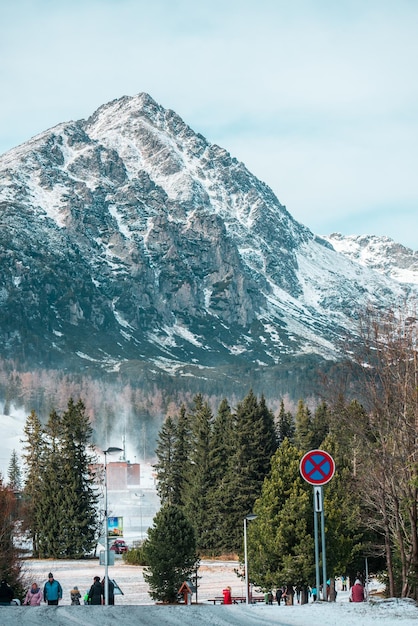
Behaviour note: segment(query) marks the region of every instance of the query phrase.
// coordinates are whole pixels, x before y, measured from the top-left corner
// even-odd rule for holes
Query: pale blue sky
[[[0,153],[59,123],[88,117],[99,105],[120,97],[146,91],[164,107],[175,110],[194,130],[227,149],[271,188],[293,216],[316,233],[385,234],[417,251],[418,247],[418,0],[25,0],[0,3]]]

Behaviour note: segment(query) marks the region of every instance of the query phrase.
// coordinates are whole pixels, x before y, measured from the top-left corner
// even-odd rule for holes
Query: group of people
[[[293,599],[295,595],[298,604],[300,600],[301,589],[296,586],[295,588],[288,585],[284,585],[276,589],[275,596],[278,606],[283,601],[284,604],[293,604]],[[349,591],[349,602],[362,602],[366,600],[366,592],[358,574],[353,585],[351,587]],[[314,586],[308,588],[308,595],[312,596],[312,601],[315,602],[319,597],[317,588]],[[272,594],[271,591],[268,595],[268,601],[266,593],[266,603],[272,604]],[[327,599],[329,596],[329,580],[327,583]],[[344,586],[346,591],[347,585],[346,580],[344,577]],[[334,592],[336,598],[336,592]]]
[[[51,572],[48,575],[48,580],[45,584],[42,590],[35,581],[33,582],[24,599],[23,604],[27,606],[40,606],[42,601],[49,605],[58,605],[63,595],[62,585],[56,580]],[[104,577],[101,581],[99,576],[95,576],[92,584],[90,588],[83,597],[84,604],[93,605],[98,605],[105,604],[105,596],[106,590]],[[13,601],[13,590],[5,579],[0,582],[0,605],[10,605]],[[82,596],[77,586],[74,586],[70,593],[71,605],[80,605]],[[115,586],[112,580],[108,579],[108,584],[109,598],[108,605],[114,605],[114,594]]]
[[[105,581],[104,577],[101,582],[99,576],[95,576],[94,581],[89,591],[85,594],[84,599],[84,604],[94,605],[98,605],[105,604],[105,595],[106,591],[105,586]],[[109,579],[108,582],[109,597],[108,604],[113,606],[114,602],[114,593],[115,587],[113,581]],[[73,598],[71,595],[72,605],[73,603]],[[74,604],[78,604],[75,601]]]

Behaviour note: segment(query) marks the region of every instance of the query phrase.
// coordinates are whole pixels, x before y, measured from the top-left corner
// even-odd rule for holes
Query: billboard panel
[[[108,517],[108,537],[123,537],[123,517]]]

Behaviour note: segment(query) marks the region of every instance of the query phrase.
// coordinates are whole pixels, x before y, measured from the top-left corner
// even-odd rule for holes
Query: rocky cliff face
[[[134,97],[125,97],[100,107],[88,120],[60,124],[0,157],[1,230],[0,235],[0,345],[2,356],[45,365],[100,366],[113,369],[134,360],[150,363],[157,369],[186,373],[190,364],[200,368],[243,363],[252,366],[272,365],[290,357],[312,353],[327,359],[339,359],[342,339],[356,337],[356,314],[368,303],[381,307],[417,291],[413,285],[401,284],[345,257],[292,218],[270,189],[227,152],[192,131],[175,113],[164,109],[145,93]]]

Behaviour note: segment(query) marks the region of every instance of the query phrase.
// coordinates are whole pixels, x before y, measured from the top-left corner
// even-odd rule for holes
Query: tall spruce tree
[[[190,461],[191,439],[190,425],[189,418],[187,414],[186,408],[183,404],[180,409],[176,425],[176,439],[173,453],[172,474],[174,479],[172,504],[184,505],[185,501],[185,496],[187,489],[187,478],[190,472]]]
[[[295,439],[294,437],[295,444],[301,451],[305,453],[312,449],[313,449],[313,440],[312,417],[311,412],[302,399],[299,399],[298,405],[295,417]]]
[[[177,439],[177,430],[175,422],[173,418],[168,416],[161,428],[158,437],[155,452],[157,458],[157,462],[154,466],[156,471],[157,483],[157,491],[162,505],[169,504],[180,504],[180,496],[176,493],[178,488],[178,477],[176,477],[174,463],[175,448]]]
[[[293,417],[291,413],[286,411],[285,408],[283,398],[280,404],[280,408],[278,418],[278,424],[277,428],[278,434],[278,444],[280,445],[287,438],[290,442],[294,441],[295,430],[295,426]]]
[[[311,422],[312,434],[310,444],[312,449],[318,449],[328,435],[330,428],[331,414],[326,403],[322,401],[316,408]]]
[[[12,491],[17,492],[21,491],[22,485],[22,477],[19,462],[18,456],[16,450],[13,450],[11,456],[8,468],[8,486]]]
[[[190,417],[191,443],[189,458],[189,472],[187,478],[187,486],[184,499],[185,505],[185,512],[195,529],[197,545],[198,550],[206,550],[212,547],[210,517],[210,502],[208,495],[213,485],[209,459],[209,455],[213,415],[207,402],[203,402],[203,397],[199,393],[194,399],[194,409]]]
[[[199,561],[196,551],[196,539],[193,526],[187,518],[180,507],[174,505],[166,504],[159,510],[154,519],[153,525],[148,531],[148,538],[144,545],[144,555],[147,565],[144,571],[144,578],[150,588],[149,594],[154,600],[169,603],[177,602],[178,591],[184,581],[188,579],[198,566]]]
[[[211,531],[211,539],[209,551],[214,554],[224,553],[231,548],[228,541],[229,531],[226,515],[229,504],[225,497],[228,492],[227,483],[230,472],[232,459],[234,455],[234,445],[233,416],[227,400],[223,399],[220,404],[213,424],[210,442],[209,459],[210,470],[212,479],[212,485],[208,493],[209,509],[208,513]]]
[[[23,530],[27,530],[30,535],[32,543],[32,552],[35,557],[39,557],[39,536],[42,531],[42,515],[38,514],[41,506],[40,498],[42,479],[44,470],[45,446],[46,448],[45,438],[41,423],[36,413],[32,410],[26,421],[24,428],[23,451],[24,467],[25,467],[23,496],[24,500],[23,515]]]
[[[61,417],[55,410],[51,412],[46,427],[42,429],[36,414],[32,412],[25,425],[27,470],[25,482],[25,497],[28,502],[28,513],[27,522],[34,544],[34,551],[41,558],[79,558],[92,550],[97,540],[97,516],[96,507],[97,497],[90,470],[93,459],[91,444],[92,430],[82,401],[75,403],[70,399],[66,410]]]
[[[60,532],[65,538],[65,556],[69,558],[79,558],[92,552],[97,541],[97,535],[99,522],[97,514],[97,504],[98,496],[91,470],[95,459],[91,442],[93,431],[86,413],[85,406],[81,399],[76,404],[71,397],[68,403],[67,410],[63,413],[61,421],[62,432],[61,437],[61,456],[63,471],[66,478],[64,493],[65,508],[67,512],[67,524],[61,527]]]
[[[227,551],[236,552],[240,549],[242,542],[242,535],[241,528],[244,517],[251,512],[256,498],[259,497],[264,479],[269,470],[271,457],[271,451],[276,445],[276,438],[275,429],[271,414],[267,415],[264,401],[259,404],[254,393],[251,389],[242,402],[238,404],[234,418],[233,438],[234,442],[234,451],[224,483],[224,492],[221,513],[227,516],[227,528],[224,539]]]
[[[63,558],[66,554],[66,538],[61,530],[68,527],[68,518],[66,509],[65,490],[67,482],[62,461],[60,436],[61,432],[61,420],[59,415],[54,409],[50,414],[45,428],[45,432],[47,445],[44,452],[40,489],[38,496],[37,517],[37,526],[42,530],[39,534],[39,558]]]

